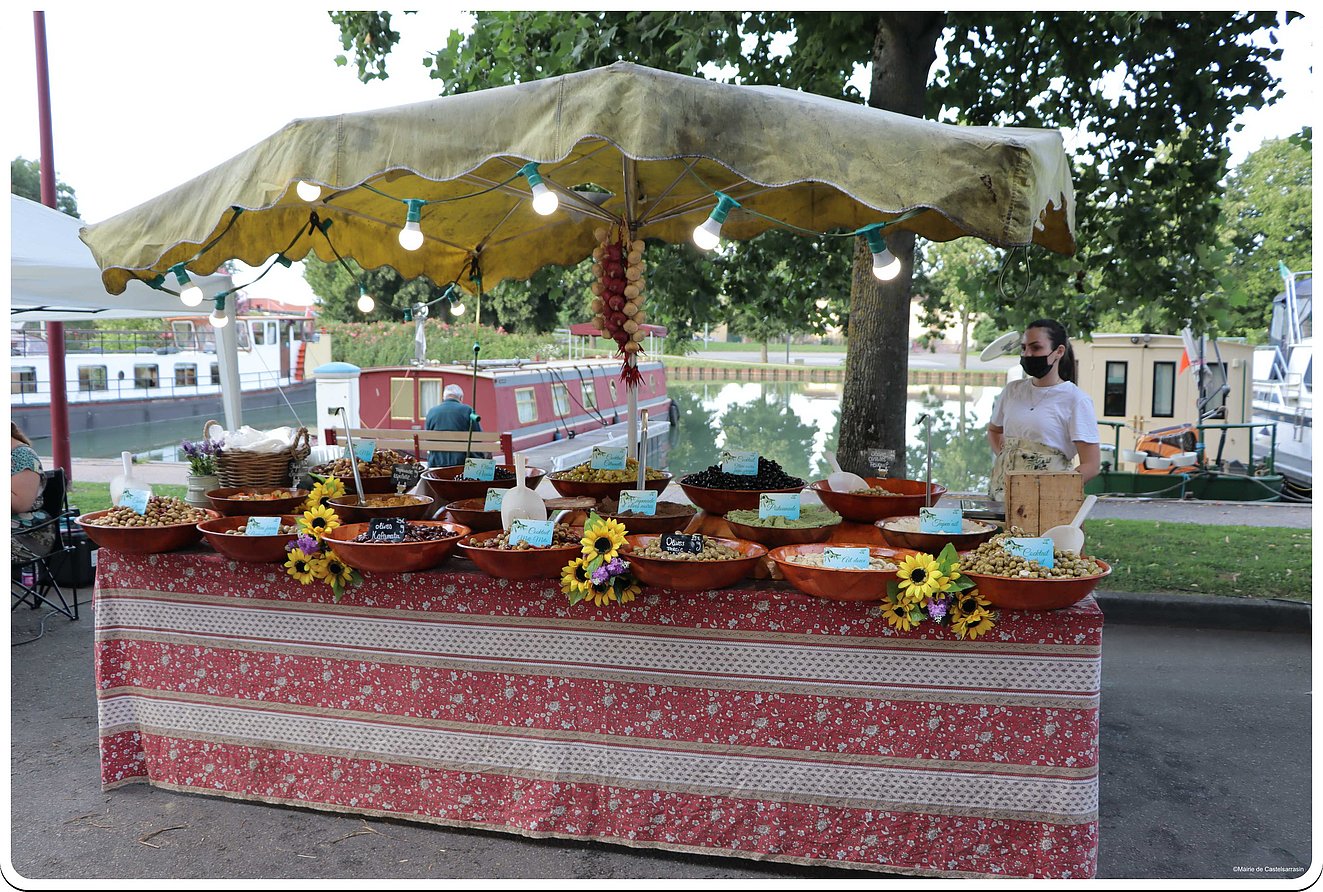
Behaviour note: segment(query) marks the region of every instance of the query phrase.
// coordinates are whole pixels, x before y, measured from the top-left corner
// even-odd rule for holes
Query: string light
[[[881,231],[885,224],[874,224],[858,230],[858,234],[864,234],[873,257],[873,276],[882,281],[890,281],[896,278],[901,270],[901,261],[889,250]]]
[[[306,181],[299,181],[296,186],[296,192],[299,198],[308,203],[317,201],[321,196],[322,189],[319,185]]]
[[[169,269],[176,277],[180,290],[179,296],[182,303],[189,307],[198,307],[204,299],[203,291],[197,284],[192,282],[185,268],[185,264],[181,263],[173,266]]]
[[[717,247],[720,241],[721,228],[731,210],[740,206],[739,202],[722,192],[715,192],[718,203],[707,220],[694,229],[693,240],[698,247],[705,251],[709,251]]]
[[[427,203],[423,200],[417,199],[405,199],[408,208],[405,224],[398,236],[399,243],[405,250],[412,251],[418,250],[424,242],[424,238],[420,225],[421,208]]]
[[[209,321],[214,328],[218,329],[223,328],[229,324],[229,318],[225,311],[225,302],[226,294],[223,292],[215,296],[215,310],[209,315]]]
[[[559,197],[546,186],[538,171],[539,165],[535,162],[529,162],[520,169],[519,173],[525,176],[530,186],[533,200],[532,204],[534,211],[543,216],[550,215],[557,210],[559,203]]]
[[[361,284],[359,288],[360,294],[357,301],[357,307],[359,311],[365,314],[370,313],[375,309],[375,300],[366,290]]]
[[[457,299],[452,302],[450,310],[451,314],[455,316],[462,316],[466,310],[465,305]]]

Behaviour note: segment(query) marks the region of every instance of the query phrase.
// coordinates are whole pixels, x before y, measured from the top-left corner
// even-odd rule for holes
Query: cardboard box
[[[1018,526],[1030,536],[1037,536],[1053,526],[1068,524],[1073,520],[1084,499],[1083,478],[1076,472],[1014,472],[1006,475],[1005,500],[1007,524]]]

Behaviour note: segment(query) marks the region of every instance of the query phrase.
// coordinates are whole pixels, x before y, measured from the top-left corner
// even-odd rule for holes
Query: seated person
[[[471,407],[463,403],[463,390],[459,385],[451,384],[444,388],[442,402],[435,406],[427,413],[425,425],[428,431],[447,431],[468,433],[470,429],[470,417],[473,412]],[[428,457],[428,466],[433,468],[462,465],[467,455],[460,451],[430,451]],[[471,429],[475,432],[481,432],[480,422],[473,420]]]
[[[54,548],[56,531],[53,525],[30,533],[23,533],[25,529],[49,520],[49,516],[43,509],[44,478],[40,461],[30,442],[17,425],[11,421],[11,538],[14,558],[29,559],[47,554]]]

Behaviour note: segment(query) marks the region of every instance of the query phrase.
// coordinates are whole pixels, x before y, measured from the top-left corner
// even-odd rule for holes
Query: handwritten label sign
[[[281,518],[277,516],[266,516],[256,517],[249,518],[244,530],[244,535],[251,536],[270,536],[279,535],[279,530]]]
[[[868,465],[878,470],[881,476],[886,476],[896,459],[896,451],[892,449],[868,448],[866,452]]]
[[[402,518],[374,518],[369,521],[368,531],[370,540],[374,542],[404,542],[407,530],[406,521]]]
[[[594,446],[591,451],[590,462],[590,469],[607,470],[626,470],[626,447],[614,447]]]
[[[423,472],[423,466],[416,463],[396,464],[392,466],[392,486],[398,492],[408,492],[416,486]]]
[[[658,492],[651,490],[623,490],[620,494],[618,512],[623,513],[629,512],[642,515],[655,516]]]
[[[470,480],[493,481],[495,472],[495,460],[491,458],[470,458],[465,460],[460,478]]]
[[[121,506],[130,508],[137,514],[142,515],[146,514],[148,500],[150,499],[151,494],[149,490],[135,489],[128,489],[123,492],[119,504]]]
[[[508,538],[509,545],[513,545],[524,542],[531,546],[549,547],[552,543],[554,528],[554,522],[550,520],[538,521],[517,518],[512,520]]]
[[[1028,561],[1034,561],[1044,568],[1050,569],[1054,567],[1054,542],[1051,538],[1043,537],[1012,537],[1007,540],[1004,547],[1007,552],[1024,558]]]
[[[376,445],[376,441],[370,439],[357,441],[354,446],[354,455],[360,461],[365,462],[370,462],[375,454]]]
[[[827,568],[840,569],[861,569],[866,570],[870,568],[870,556],[869,549],[865,547],[829,547],[823,549],[823,566]]]
[[[668,533],[661,535],[659,545],[662,551],[674,554],[682,554],[686,553],[697,554],[701,553],[704,543],[702,534],[674,534]]]
[[[484,510],[489,511],[498,511],[501,509],[505,495],[508,491],[508,489],[492,487],[487,490],[484,506]]]
[[[759,497],[759,518],[783,517],[794,520],[799,519],[801,504],[799,493],[762,493]]]
[[[919,508],[920,532],[928,534],[946,534],[950,535],[961,534],[963,527],[963,512],[959,506],[943,507]]]
[[[752,476],[758,474],[759,453],[754,451],[735,451],[723,450],[721,454],[721,469],[723,473]]]

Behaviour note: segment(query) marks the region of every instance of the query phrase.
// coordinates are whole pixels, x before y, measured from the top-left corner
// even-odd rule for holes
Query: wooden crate
[[[1036,536],[1053,526],[1070,524],[1084,499],[1082,477],[1074,472],[1035,473],[1031,472],[1014,472],[1006,475],[1005,500],[1007,523],[1022,528],[1029,536]]]

